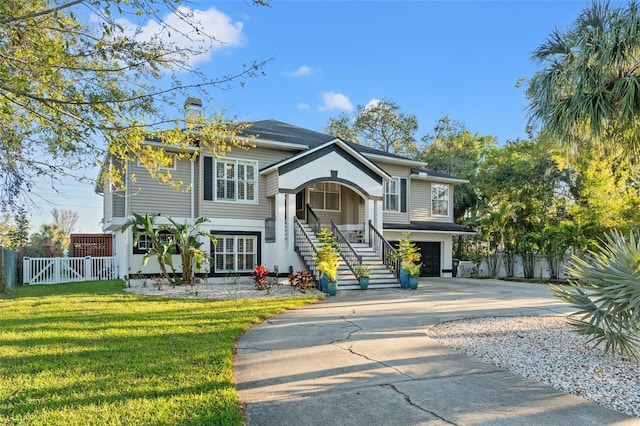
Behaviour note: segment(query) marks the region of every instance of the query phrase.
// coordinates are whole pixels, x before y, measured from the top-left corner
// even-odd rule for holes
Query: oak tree
[[[418,146],[415,134],[418,128],[418,122],[416,116],[412,114],[405,114],[397,103],[386,99],[373,101],[366,105],[359,105],[353,115],[343,114],[336,118],[331,118],[325,130],[328,134],[383,151],[389,153],[411,157],[417,154]]]
[[[247,78],[261,74],[265,61],[259,60],[241,66],[231,74],[212,77],[197,70],[193,58],[224,42],[204,28],[198,11],[187,7],[182,0],[5,0],[0,3],[0,205],[5,211],[20,204],[20,198],[33,188],[35,177],[52,179],[53,184],[64,176],[75,176],[74,169],[98,165],[107,155],[116,163],[135,159],[145,166],[153,176],[165,182],[174,182],[162,166],[168,161],[163,149],[153,149],[143,141],[153,139],[178,149],[183,157],[195,156],[201,148],[222,153],[232,144],[241,142],[235,136],[240,128],[228,122],[220,113],[207,117],[203,114],[187,122],[171,112],[193,91],[206,98],[208,89],[215,87],[227,88]],[[107,164],[102,179],[116,186],[123,183],[117,167]],[[254,0],[252,4],[266,4],[263,0]]]

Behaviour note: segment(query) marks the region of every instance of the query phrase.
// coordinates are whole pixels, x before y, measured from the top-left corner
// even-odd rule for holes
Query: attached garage
[[[420,276],[423,277],[441,277],[441,242],[424,242],[416,241],[415,244],[420,249],[422,266]]]
[[[384,223],[384,234],[393,247],[396,247],[400,238],[403,238],[404,233],[409,232],[409,237],[415,244],[420,249],[422,266],[421,271],[421,277],[452,277],[452,248],[453,236],[458,235],[472,235],[476,233],[473,230],[453,223],[441,222],[412,222],[409,224],[404,224]]]
[[[441,277],[441,242],[428,242],[414,241],[416,247],[420,249],[422,266],[420,276],[423,277]],[[389,241],[394,248],[398,246],[399,241]]]

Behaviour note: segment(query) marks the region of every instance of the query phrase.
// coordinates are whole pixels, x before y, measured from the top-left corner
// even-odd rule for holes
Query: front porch
[[[296,210],[296,217],[304,223],[309,222],[319,223],[321,227],[328,227],[333,222],[347,238],[350,243],[368,243],[366,232],[366,224],[371,221],[380,227],[382,216],[382,200],[367,198],[347,185],[327,181],[319,182],[306,186],[295,194]],[[311,213],[315,217],[309,217]]]
[[[308,223],[312,221],[322,227],[330,227],[332,222],[346,236],[345,241],[349,243],[370,243],[365,224],[370,222],[378,229],[382,229],[383,219],[383,185],[390,177],[386,172],[340,140],[336,139],[318,147],[287,159],[260,171],[265,178],[267,197],[272,199],[272,237],[267,241],[269,256],[275,264],[296,266],[300,269],[306,266],[296,252],[296,237],[295,222]],[[310,206],[316,217],[310,217],[306,205]]]

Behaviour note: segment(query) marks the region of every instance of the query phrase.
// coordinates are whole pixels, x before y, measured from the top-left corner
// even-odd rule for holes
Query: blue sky
[[[537,68],[530,60],[531,53],[555,28],[566,29],[589,3],[582,1],[285,1],[273,0],[271,7],[254,7],[243,1],[193,1],[192,6],[201,12],[207,30],[226,43],[195,61],[196,66],[213,77],[236,71],[241,64],[257,59],[273,58],[264,69],[265,76],[248,80],[244,87],[213,91],[214,105],[204,105],[210,111],[225,109],[228,114],[244,120],[274,119],[322,132],[330,118],[376,99],[387,98],[399,104],[403,111],[417,115],[420,127],[416,135],[418,139],[431,130],[438,119],[446,115],[465,124],[471,132],[496,137],[500,143],[525,137],[526,109],[525,86],[516,89],[517,80],[530,78]],[[100,232],[101,198],[94,194],[92,185],[72,182],[60,187],[58,194],[42,186],[35,195],[45,197],[32,212],[31,221],[33,229],[52,221],[49,211],[54,207],[75,210],[81,215],[77,232]]]

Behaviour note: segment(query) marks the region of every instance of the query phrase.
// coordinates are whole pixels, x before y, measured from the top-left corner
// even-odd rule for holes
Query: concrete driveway
[[[276,316],[250,329],[238,342],[234,371],[241,403],[246,404],[246,417],[248,426],[269,425],[478,425],[572,425],[639,424],[639,420],[527,379],[442,346],[425,334],[432,324],[456,319],[489,316],[526,315],[553,315],[569,312],[568,306],[551,297],[547,286],[461,278],[435,279],[421,279],[418,290],[391,289],[359,291],[342,291],[320,303]]]

